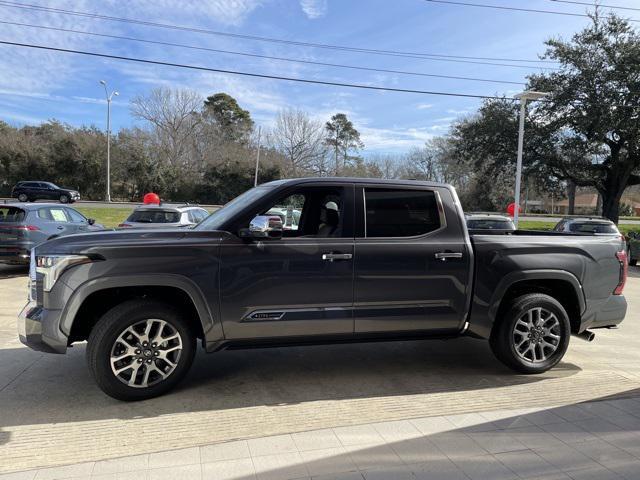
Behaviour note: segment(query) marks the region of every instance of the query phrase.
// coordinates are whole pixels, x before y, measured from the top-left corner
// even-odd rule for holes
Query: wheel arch
[[[187,278],[179,275],[143,275],[141,276],[103,277],[91,280],[81,285],[73,294],[67,303],[62,314],[60,328],[72,341],[85,340],[98,319],[111,308],[117,304],[133,298],[152,298],[184,309],[197,332],[197,336],[208,342],[219,340],[223,338],[221,323],[215,321],[203,294],[196,284]]]
[[[572,273],[561,270],[528,270],[530,271],[514,272],[505,276],[499,284],[494,293],[488,313],[493,327],[501,318],[503,314],[516,297],[529,293],[544,293],[554,298],[562,304],[569,317],[572,332],[578,332],[581,324],[581,317],[586,308],[586,304],[583,290],[579,281]]]

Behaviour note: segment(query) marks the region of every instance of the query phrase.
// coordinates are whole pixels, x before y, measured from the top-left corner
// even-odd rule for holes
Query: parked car
[[[621,234],[614,222],[606,219],[594,217],[566,217],[559,221],[556,225],[553,230],[557,232],[564,232],[590,234],[620,236]]]
[[[208,353],[230,348],[470,336],[488,341],[497,358],[518,373],[535,374],[551,369],[564,357],[572,334],[592,341],[593,329],[617,326],[624,318],[627,306],[623,293],[627,272],[626,252],[615,237],[524,231],[469,234],[454,187],[439,183],[378,179],[314,178],[275,181],[256,187],[237,197],[192,229],[125,230],[77,235],[51,240],[31,251],[31,297],[19,316],[20,341],[37,350],[64,354],[72,343],[87,340],[86,355],[90,371],[102,391],[115,398],[129,401],[154,397],[170,390],[185,376],[193,361],[198,340]],[[298,229],[284,229],[279,216],[267,214],[274,207],[303,206]]]
[[[23,181],[18,183],[12,188],[11,197],[18,199],[19,202],[32,202],[38,200],[57,200],[61,203],[71,203],[80,200],[80,193],[76,190],[59,187],[50,182],[38,181]]]
[[[468,229],[473,231],[496,230],[506,232],[511,232],[517,230],[511,218],[507,216],[494,214],[476,213],[470,213],[465,216]]]
[[[144,205],[135,208],[126,220],[117,226],[121,228],[159,228],[182,227],[193,227],[206,218],[210,213],[201,207],[186,205],[179,206],[175,205]]]
[[[299,209],[289,208],[283,208],[275,207],[270,209],[267,213],[267,215],[274,215],[279,216],[281,220],[283,225],[283,229],[291,229],[295,230],[298,228],[298,224],[300,220],[301,211]]]
[[[9,203],[0,205],[0,263],[21,264],[28,264],[30,252],[34,246],[52,238],[82,232],[94,231],[104,229],[103,225],[97,224],[93,219],[89,219],[73,208],[56,204],[41,203],[37,204]]]
[[[633,266],[637,265],[638,259],[640,259],[640,232],[629,232],[628,245],[629,265]]]

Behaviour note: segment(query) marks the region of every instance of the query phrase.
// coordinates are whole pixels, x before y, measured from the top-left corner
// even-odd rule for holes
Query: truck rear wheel
[[[503,363],[519,373],[532,374],[545,372],[556,365],[563,357],[568,347],[571,332],[569,318],[563,306],[555,299],[548,295],[535,293],[523,295],[515,299],[507,310],[505,314],[494,327],[490,340],[490,345],[495,356]]]
[[[196,347],[196,337],[180,312],[168,305],[153,300],[138,299],[127,301],[109,310],[96,324],[89,337],[86,353],[89,369],[98,385],[106,394],[116,399],[129,401],[146,399],[158,396],[172,389],[187,373],[194,359]]]

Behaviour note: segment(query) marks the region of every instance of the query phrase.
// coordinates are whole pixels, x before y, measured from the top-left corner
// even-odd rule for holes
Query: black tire
[[[632,266],[636,266],[638,260],[634,258],[633,258],[629,260],[629,265]]]
[[[69,203],[70,199],[70,197],[66,194],[61,194],[59,198],[60,203],[66,204]]]
[[[555,366],[563,357],[568,347],[571,333],[570,321],[564,307],[554,298],[546,294],[532,293],[515,298],[502,317],[496,320],[490,339],[490,346],[495,356],[508,367],[520,373],[529,374],[536,374],[545,372]],[[518,321],[530,310],[540,308],[555,315],[558,321],[556,331],[560,336],[555,350],[545,360],[533,361],[522,357],[516,350],[516,341],[514,337],[514,330]]]
[[[148,399],[164,394],[176,386],[186,375],[193,361],[196,350],[196,336],[182,314],[172,306],[157,301],[142,299],[133,299],[116,306],[104,314],[92,330],[89,337],[86,352],[87,361],[89,369],[100,389],[108,395],[118,400],[131,401]],[[128,328],[149,319],[158,319],[166,322],[181,336],[182,348],[176,361],[176,366],[166,378],[146,387],[133,387],[128,385],[115,374],[111,367],[111,355],[120,334]],[[147,367],[143,363],[139,368]],[[132,360],[131,365],[135,366]]]
[[[29,201],[29,197],[26,194],[22,193],[23,194],[19,194],[17,198],[19,202],[24,203],[28,201]]]

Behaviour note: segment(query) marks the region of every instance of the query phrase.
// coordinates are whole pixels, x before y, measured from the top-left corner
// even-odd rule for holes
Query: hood
[[[160,245],[174,246],[180,244],[187,244],[191,245],[200,243],[208,245],[219,242],[230,235],[226,232],[216,231],[198,231],[173,228],[174,229],[124,230],[115,230],[69,235],[50,240],[36,247],[36,253],[41,254],[85,254],[98,253],[103,248],[115,248],[131,246],[152,245]]]

